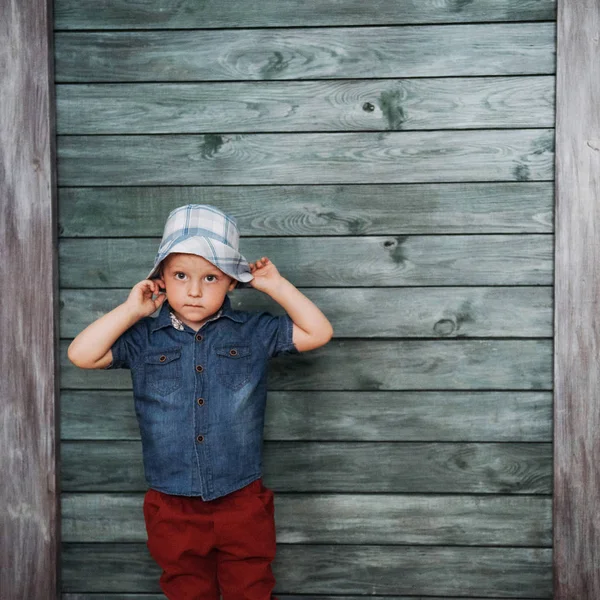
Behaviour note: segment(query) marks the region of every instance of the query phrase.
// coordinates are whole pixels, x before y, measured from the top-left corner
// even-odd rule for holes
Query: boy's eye
[[[185,273],[181,272],[176,272],[175,274],[175,278],[179,280],[184,280],[186,276]]]
[[[207,275],[206,277],[207,281],[212,282],[217,280],[217,277],[214,275]]]

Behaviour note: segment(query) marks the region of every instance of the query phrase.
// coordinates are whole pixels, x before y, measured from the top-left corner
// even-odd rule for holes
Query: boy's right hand
[[[160,308],[164,302],[166,298],[165,292],[161,291],[157,280],[149,280],[147,279],[140,282],[135,285],[130,292],[125,304],[129,306],[133,313],[140,319],[150,315]]]

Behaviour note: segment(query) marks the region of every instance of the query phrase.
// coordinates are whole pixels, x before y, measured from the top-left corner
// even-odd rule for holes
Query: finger
[[[143,280],[134,287],[136,287],[142,292],[144,296],[148,295],[149,292],[151,294],[153,290],[154,284],[151,280]]]
[[[156,309],[160,308],[166,299],[166,295],[165,294],[161,292],[154,300],[154,304]]]

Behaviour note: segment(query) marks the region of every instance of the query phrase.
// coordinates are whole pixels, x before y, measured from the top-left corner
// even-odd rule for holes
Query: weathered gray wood
[[[559,151],[556,158],[557,219],[555,320],[556,326],[555,377],[555,536],[555,600],[592,600],[600,597],[600,572],[598,568],[600,549],[600,473],[598,469],[600,413],[600,371],[597,364],[600,333],[598,326],[598,298],[600,293],[598,229],[600,225],[600,83],[597,74],[600,69],[600,52],[598,32],[600,28],[600,4],[594,0],[583,0],[576,3],[560,1],[558,20],[557,137]]]
[[[553,23],[499,24],[405,27],[223,30],[57,33],[56,38],[56,74],[58,82],[128,82],[313,79],[426,77],[547,74],[554,73],[554,43],[555,27]]]
[[[277,491],[296,492],[408,493],[549,494],[552,483],[552,449],[550,443],[412,443],[332,442],[265,442],[265,482]],[[127,492],[144,491],[147,487],[143,477],[141,443],[128,441],[114,441],[109,444],[99,441],[67,442],[62,444],[62,487],[65,492]]]
[[[265,440],[408,441],[552,441],[552,393],[546,392],[305,392],[269,392],[265,428]],[[140,436],[131,392],[91,390],[82,391],[66,390],[61,395],[61,435],[64,440],[138,440]]]
[[[520,496],[454,496],[323,494],[279,494],[274,503],[278,542],[290,544],[320,543],[333,544],[408,544],[506,546],[552,546],[551,498]],[[61,501],[63,542],[146,542],[146,533],[142,510],[143,494],[88,494],[65,494]]]
[[[470,597],[474,595],[511,598],[550,599],[552,595],[551,549],[499,548],[370,546],[339,545],[280,545],[275,563],[278,591],[282,593],[387,595],[414,594]],[[144,592],[158,592],[158,570],[150,557],[144,544],[66,544],[63,559],[63,579],[65,592],[84,590],[103,592],[135,591]]]
[[[110,593],[93,594],[79,593],[68,593],[62,595],[62,600],[164,600],[164,595],[160,594],[136,594],[118,593],[114,594]],[[365,596],[345,596],[301,595],[278,594],[279,600],[365,600]],[[369,594],[368,596],[369,600],[424,600],[423,597],[407,596],[376,596]],[[431,600],[464,600],[464,595],[462,598],[446,596],[442,596],[431,597]],[[491,600],[488,598],[476,598],[470,597],[469,600]],[[512,600],[529,600],[531,599],[515,598]]]
[[[312,390],[329,391],[352,390],[362,391],[393,390],[550,390],[552,377],[552,341],[548,340],[405,340],[396,341],[375,340],[333,340],[323,347],[309,352],[273,359],[270,364],[269,387],[273,390]],[[66,356],[67,342],[61,343],[61,385],[67,389],[132,389],[129,370],[104,371],[100,370],[82,370],[72,365]]]
[[[0,488],[0,596],[4,599],[47,600],[56,596],[58,586],[58,504],[55,433],[57,385],[57,325],[55,317],[58,306],[56,254],[56,218],[53,81],[51,41],[48,33],[51,29],[51,3],[46,0],[5,0],[0,5],[0,276],[2,288],[0,308],[0,466],[2,481]]]
[[[360,337],[373,338],[422,337],[459,338],[480,337],[552,337],[552,287],[533,287],[493,287],[393,288],[301,289],[328,317],[334,328],[336,338]],[[90,323],[125,300],[129,289],[66,289],[61,292],[61,338],[73,338]],[[233,307],[240,310],[267,310],[274,314],[284,314],[283,308],[266,295],[245,289],[232,292],[230,296]]]
[[[252,1],[223,2],[219,0],[187,0],[133,3],[126,0],[56,0],[55,5],[55,26],[59,29],[66,29],[211,28],[295,26],[354,25],[440,23],[457,23],[473,21],[545,21],[555,19],[555,0],[479,0],[475,2],[461,2],[454,0],[376,0],[366,3],[356,0],[321,2],[317,0],[263,0],[258,4]]]
[[[393,183],[551,180],[553,176],[553,131],[544,129],[522,130],[351,133],[158,135],[152,136],[60,136],[59,141],[59,180],[62,186],[146,185],[189,185],[373,183]]]
[[[57,86],[58,133],[65,134],[176,133],[318,131],[447,129],[554,127],[554,76],[536,77],[457,78],[363,81],[334,81],[198,84],[109,84]]]
[[[241,251],[250,261],[266,255],[276,264],[282,274],[297,286],[333,287],[422,286],[548,285],[552,283],[553,265],[553,242],[551,234],[533,235],[418,236],[287,238],[254,238],[241,240]],[[123,239],[64,239],[59,246],[61,286],[67,288],[130,287],[147,276],[152,266],[159,245],[160,239]]]
[[[60,188],[59,193],[60,233],[67,237],[130,237],[133,231],[138,236],[161,236],[166,217],[173,208],[189,203],[204,203],[216,205],[229,214],[235,215],[243,235],[257,236],[285,236],[344,235],[474,233],[548,233],[553,231],[554,186],[552,182],[512,182],[505,183],[341,185],[291,186],[197,186]]]

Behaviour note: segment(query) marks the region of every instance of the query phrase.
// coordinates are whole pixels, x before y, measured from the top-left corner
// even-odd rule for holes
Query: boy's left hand
[[[261,259],[249,264],[251,272],[254,276],[254,279],[250,281],[250,285],[255,289],[262,291],[266,291],[270,289],[282,279],[282,277],[273,263],[269,259],[268,257],[262,257]]]

